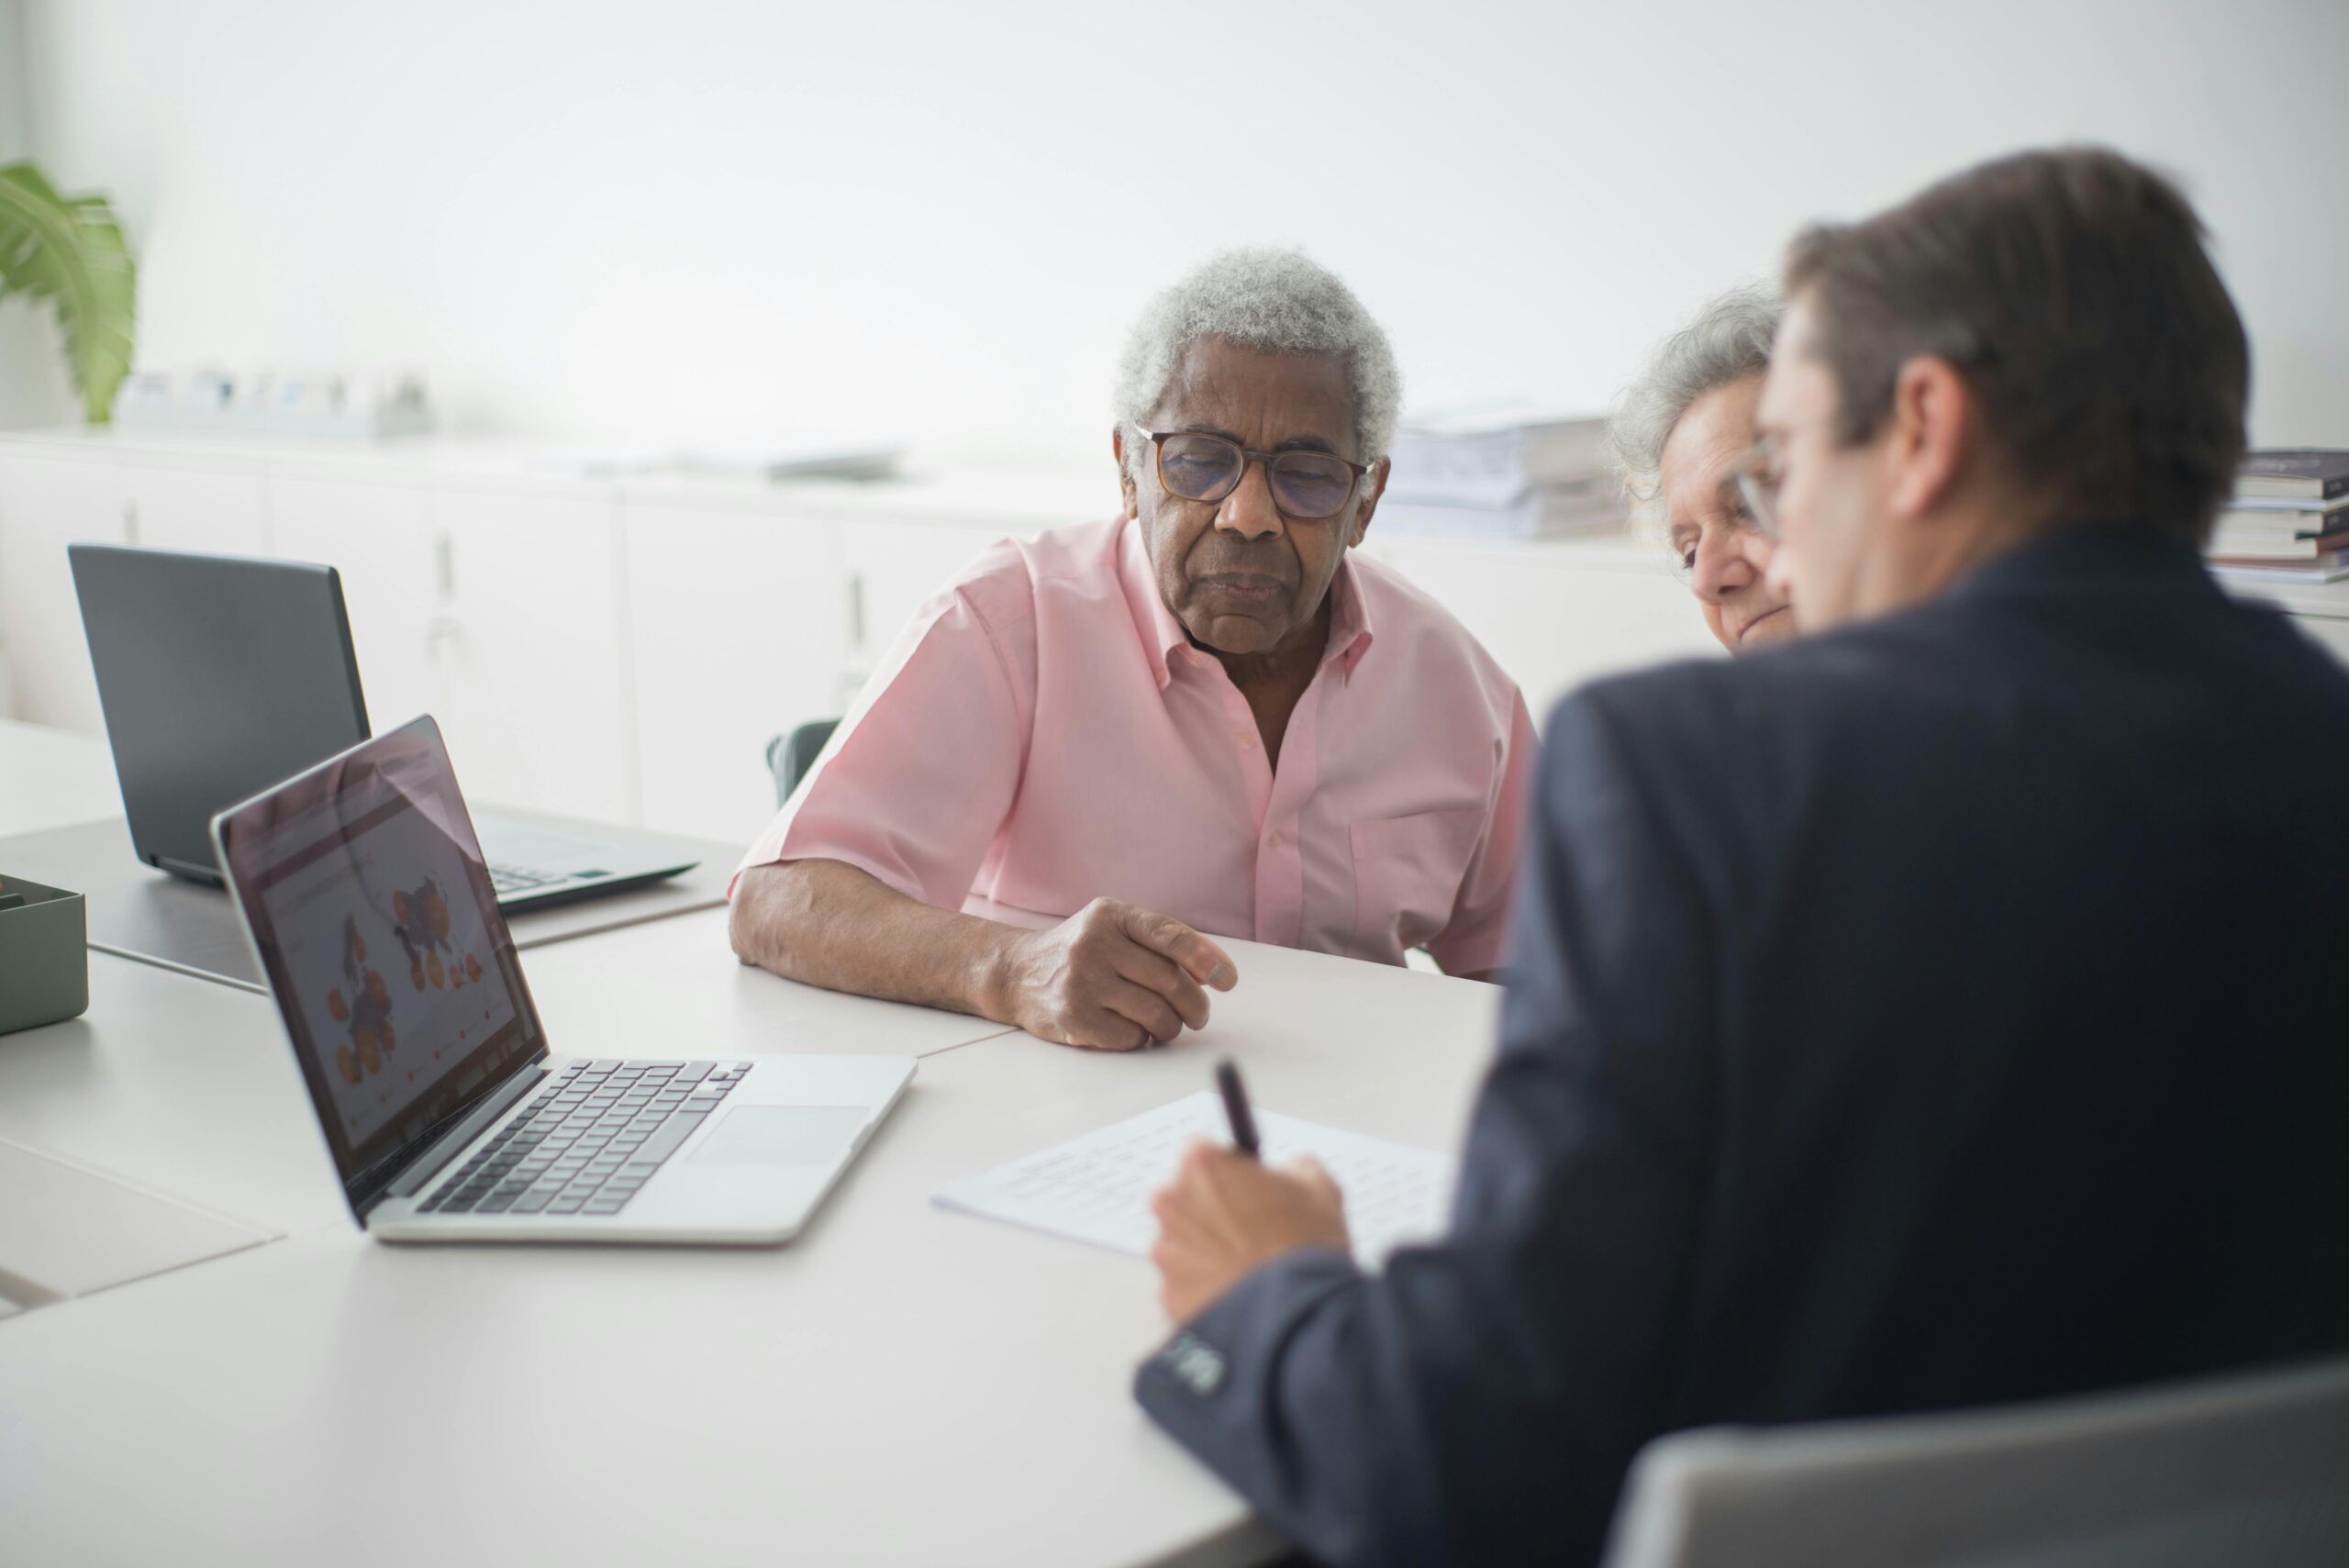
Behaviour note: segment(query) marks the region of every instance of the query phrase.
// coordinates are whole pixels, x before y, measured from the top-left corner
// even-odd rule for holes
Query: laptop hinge
[[[478,1134],[550,1075],[545,1066],[533,1065],[516,1074],[451,1128],[433,1141],[384,1189],[384,1196],[412,1196],[441,1172]]]
[[[217,864],[188,862],[158,852],[153,858],[157,867],[172,874],[217,886],[224,885],[224,878]]]

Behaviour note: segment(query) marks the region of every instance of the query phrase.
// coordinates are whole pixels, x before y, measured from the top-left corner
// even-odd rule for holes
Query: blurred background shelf
[[[440,717],[468,789],[507,804],[740,841],[755,835],[774,808],[762,751],[768,738],[810,717],[837,715],[920,603],[996,539],[1107,517],[1119,506],[1114,471],[917,469],[896,482],[772,482],[704,475],[601,475],[562,449],[444,438],[337,448],[267,439],[230,441],[71,428],[0,433],[0,627],[6,627],[14,717],[95,732],[103,728],[62,547],[83,540],[319,561],[340,568],[371,712],[379,728],[422,710]],[[1374,524],[1369,552],[1396,565],[1459,616],[1523,685],[1537,712],[1577,681],[1661,659],[1717,652],[1658,551],[1620,535],[1520,544],[1382,538]]]
[[[995,539],[1109,517],[1119,503],[1113,472],[917,469],[896,482],[773,482],[696,475],[599,476],[557,448],[438,438],[337,450],[284,441],[226,442],[70,428],[0,434],[0,600],[14,717],[95,732],[103,728],[62,547],[83,540],[311,560],[340,568],[372,716],[380,728],[424,710],[440,717],[469,790],[507,804],[734,841],[753,838],[774,806],[763,753],[768,738],[808,718],[838,715],[918,605]],[[1382,537],[1374,523],[1367,552],[1396,566],[1465,623],[1524,689],[1536,715],[1580,681],[1673,658],[1720,656],[1659,549],[1621,534],[1522,543]],[[2349,584],[2259,588],[2338,653],[2349,658]]]

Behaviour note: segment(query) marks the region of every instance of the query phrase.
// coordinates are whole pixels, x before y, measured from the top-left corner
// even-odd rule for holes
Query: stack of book
[[[2253,451],[2243,459],[2233,500],[2219,517],[2207,553],[2221,575],[2248,582],[2320,584],[2349,576],[2349,450],[2278,449]]]
[[[1471,412],[1447,417],[1413,419],[1397,431],[1387,487],[1375,513],[1375,526],[1382,534],[1486,539],[1531,539],[1621,530],[1628,516],[1613,468],[1604,419],[1594,417],[1508,419]]]

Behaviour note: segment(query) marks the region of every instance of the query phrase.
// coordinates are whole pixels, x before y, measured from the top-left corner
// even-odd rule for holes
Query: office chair
[[[2254,1375],[1987,1411],[1759,1429],[1720,1428],[1677,1434],[1652,1442],[1636,1463],[1620,1506],[1606,1568],[2322,1568],[2349,1563],[2349,1359]]]
[[[766,761],[774,777],[778,807],[786,802],[799,781],[803,779],[841,721],[829,719],[806,722],[786,734],[772,738],[766,748]]]

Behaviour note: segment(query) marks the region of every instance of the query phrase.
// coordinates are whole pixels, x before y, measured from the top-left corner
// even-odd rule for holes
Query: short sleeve
[[[1428,946],[1447,974],[1475,974],[1499,969],[1508,951],[1508,923],[1521,848],[1527,793],[1538,758],[1539,743],[1521,694],[1511,687],[1509,729],[1495,771],[1496,785],[1484,832],[1474,853],[1449,924]]]
[[[983,562],[981,581],[967,577],[932,600],[909,622],[806,779],[738,868],[824,858],[854,866],[906,895],[950,911],[961,906],[1019,791],[1032,712],[1032,662],[1017,658],[1018,632],[1026,628],[1025,602],[1012,612],[1019,625],[1004,626],[1005,584],[986,581]]]

